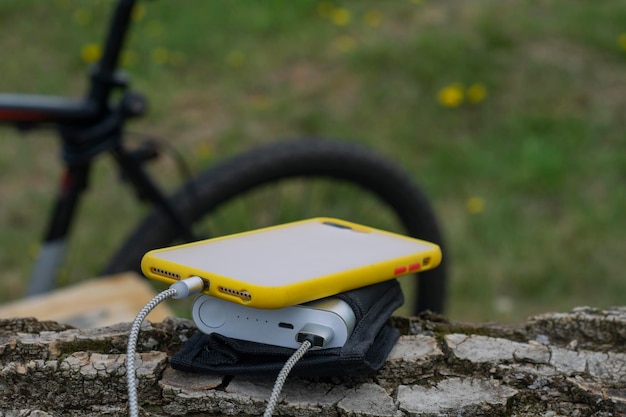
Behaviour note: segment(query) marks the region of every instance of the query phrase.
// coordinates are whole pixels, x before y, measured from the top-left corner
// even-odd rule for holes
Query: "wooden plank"
[[[47,294],[32,297],[5,304],[0,306],[0,318],[25,317],[34,317],[40,320],[51,320],[81,328],[96,328],[123,322],[132,322],[137,314],[157,293],[147,280],[135,273],[130,272],[112,276],[92,279],[69,287],[59,289]],[[166,304],[162,303],[153,310],[147,318],[150,322],[159,322],[173,314]]]

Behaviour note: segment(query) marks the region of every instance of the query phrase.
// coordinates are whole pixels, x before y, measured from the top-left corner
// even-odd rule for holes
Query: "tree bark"
[[[392,322],[403,334],[380,371],[372,375],[356,378],[339,377],[315,379],[288,378],[275,414],[283,416],[517,416],[559,416],[602,417],[626,415],[626,307],[603,310],[580,308],[568,313],[540,315],[518,326],[451,324],[440,317],[426,315],[415,318],[393,318]],[[0,416],[127,416],[127,399],[124,362],[129,324],[123,324],[92,330],[80,330],[50,322],[40,322],[33,319],[0,319]],[[161,323],[145,323],[139,338],[137,369],[142,416],[193,415],[262,415],[274,382],[273,378],[264,376],[231,378],[213,375],[188,374],[169,368],[168,359],[195,330],[193,322],[180,319],[168,319]]]

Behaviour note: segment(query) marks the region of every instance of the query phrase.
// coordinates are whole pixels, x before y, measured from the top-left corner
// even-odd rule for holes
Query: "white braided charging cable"
[[[300,346],[287,361],[281,370],[276,380],[265,411],[263,417],[271,417],[278,402],[278,398],[288,375],[297,362],[302,358],[311,347],[312,343],[308,340],[304,340]]]
[[[137,315],[131,326],[128,342],[126,360],[126,374],[128,394],[129,410],[130,417],[139,417],[139,413],[135,359],[138,338],[142,323],[150,312],[157,306],[164,301],[170,298],[184,298],[200,292],[205,288],[206,284],[200,277],[192,277],[185,280],[179,281],[160,293],[147,303]],[[276,380],[263,417],[271,417],[278,402],[279,396],[286,381],[288,375],[296,364],[307,352],[313,345],[312,341],[307,337],[295,352],[290,357],[282,368]]]
[[[139,413],[138,406],[136,369],[135,368],[135,356],[138,337],[140,331],[141,325],[148,314],[159,304],[167,299],[171,298],[177,293],[176,289],[170,288],[163,291],[156,296],[147,304],[140,311],[132,324],[128,341],[126,361],[126,374],[128,394],[129,410],[130,417],[138,417]]]
[[[191,277],[175,283],[167,289],[158,294],[142,308],[133,322],[130,330],[127,348],[126,363],[126,374],[129,408],[129,416],[134,417],[139,417],[136,370],[135,363],[135,357],[138,338],[142,323],[148,314],[157,306],[164,301],[170,298],[185,298],[191,295],[200,293],[208,284],[199,277]]]

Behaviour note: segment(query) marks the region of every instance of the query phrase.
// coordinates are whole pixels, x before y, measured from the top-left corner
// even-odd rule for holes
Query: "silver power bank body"
[[[354,328],[356,320],[353,311],[346,302],[334,297],[330,297],[298,305],[277,309],[260,309],[249,307],[206,295],[202,295],[195,300],[192,309],[193,319],[199,330],[207,334],[217,333],[230,338],[243,340],[291,348],[298,348],[302,339],[308,335],[314,336],[318,342],[313,346],[319,348],[331,348],[343,346],[350,336]]]

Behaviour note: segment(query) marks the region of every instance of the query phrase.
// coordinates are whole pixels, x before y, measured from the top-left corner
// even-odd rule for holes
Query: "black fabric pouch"
[[[364,375],[379,370],[399,337],[399,331],[388,324],[388,319],[395,310],[403,304],[403,295],[397,280],[392,280],[342,293],[336,296],[346,302],[354,310],[356,323],[352,334],[342,348],[314,349],[308,351],[292,370],[292,375],[307,376]],[[174,369],[191,372],[228,375],[277,374],[294,351],[293,349],[229,338],[215,333],[208,335],[198,331],[185,343],[182,349],[171,357],[171,364]]]

